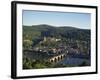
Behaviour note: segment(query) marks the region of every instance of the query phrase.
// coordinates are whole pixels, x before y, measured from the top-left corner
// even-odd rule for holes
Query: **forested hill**
[[[58,27],[44,24],[40,24],[40,25],[24,26],[23,27],[23,39],[30,39],[31,40],[37,38],[46,36],[44,37],[55,37],[59,38],[57,37],[61,38],[70,39],[79,40],[83,40],[87,41],[90,40],[90,33],[91,33],[89,29],[81,29],[69,26],[60,26]]]

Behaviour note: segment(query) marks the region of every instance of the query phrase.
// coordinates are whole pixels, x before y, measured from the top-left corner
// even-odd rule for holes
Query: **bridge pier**
[[[57,62],[63,59],[66,55],[64,54],[60,55],[59,55],[50,59],[49,58],[49,62],[54,63],[52,62]]]

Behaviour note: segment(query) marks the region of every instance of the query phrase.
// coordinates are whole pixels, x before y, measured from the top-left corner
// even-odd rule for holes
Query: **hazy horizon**
[[[28,27],[35,26],[42,25],[46,25],[54,27],[59,27],[57,28],[64,27],[70,27],[80,29],[86,29],[84,28],[80,28],[73,26],[58,26],[46,24],[38,24],[34,25],[22,25],[25,26],[30,26]],[[90,30],[92,29],[88,29],[86,30]]]
[[[90,29],[91,28],[90,25],[91,21],[91,17],[90,13],[79,13],[65,12],[57,12],[43,11],[33,11],[23,10],[23,25],[27,26],[38,25],[44,25],[42,24],[46,25],[50,25],[56,27],[62,27],[66,26],[78,28],[83,29]]]

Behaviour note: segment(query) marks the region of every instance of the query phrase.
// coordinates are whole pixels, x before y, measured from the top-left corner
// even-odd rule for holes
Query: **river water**
[[[82,64],[84,61],[87,66],[90,66],[91,62],[90,58],[81,58],[69,56],[66,57],[62,60],[58,62],[58,64],[71,65],[77,66]]]

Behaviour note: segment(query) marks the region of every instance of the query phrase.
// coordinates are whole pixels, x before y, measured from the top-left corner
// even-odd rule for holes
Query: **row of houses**
[[[48,41],[48,40],[51,41],[61,41],[61,39],[53,37],[44,37],[43,42]]]

